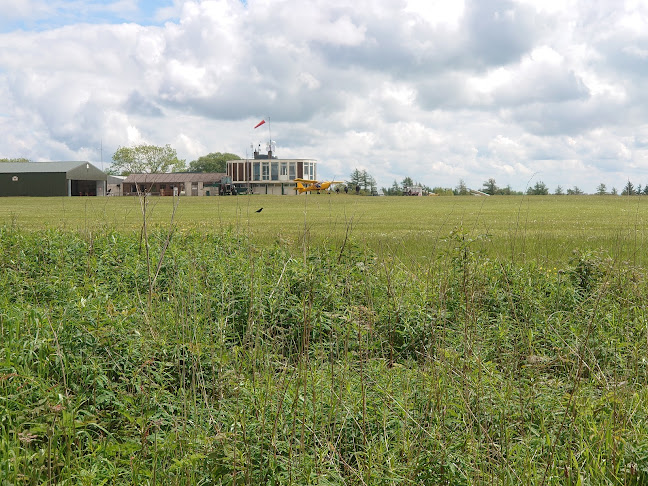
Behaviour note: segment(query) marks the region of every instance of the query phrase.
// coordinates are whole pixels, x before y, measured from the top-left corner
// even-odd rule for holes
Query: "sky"
[[[279,158],[316,158],[320,179],[347,179],[355,168],[368,171],[382,188],[408,177],[428,186],[456,187],[460,180],[478,190],[488,178],[519,191],[542,181],[552,192],[559,186],[594,193],[601,182],[620,191],[626,183],[648,185],[648,0],[633,0],[203,0],[0,0],[0,158],[24,157],[34,161],[86,160],[108,169],[113,153],[121,146],[170,144],[187,163],[211,152],[229,152],[251,158],[253,147],[273,139]],[[253,129],[262,118],[270,122]]]

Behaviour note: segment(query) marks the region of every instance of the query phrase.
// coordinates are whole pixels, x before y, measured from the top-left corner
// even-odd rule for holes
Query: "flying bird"
[[[260,208],[254,212],[260,213],[263,209],[263,207]]]

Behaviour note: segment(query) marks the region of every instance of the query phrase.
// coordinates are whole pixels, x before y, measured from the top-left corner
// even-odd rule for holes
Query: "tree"
[[[404,178],[401,184],[403,188],[403,191],[406,187],[410,187],[410,188],[415,185],[415,184],[412,178],[408,176]]]
[[[542,181],[538,181],[534,186],[535,187],[529,187],[527,190],[527,194],[530,195],[548,195],[549,191],[546,185]]]
[[[225,153],[215,152],[200,157],[196,160],[190,162],[188,169],[191,172],[218,173],[225,173],[226,171],[228,160],[240,160],[241,158],[237,155],[230,153]]]
[[[365,191],[365,195],[368,191],[370,193],[377,192],[376,182],[374,178],[365,170],[360,171],[357,167],[351,174],[349,179],[346,183],[350,191],[354,191],[359,194],[361,190]]]
[[[497,187],[496,182],[494,178],[489,178],[488,180],[483,183],[483,192],[490,195],[495,195],[497,192],[499,188]]]
[[[454,194],[453,190],[450,188],[446,188],[439,186],[435,186],[437,187],[432,188],[431,192],[440,196],[453,196]]]
[[[390,189],[389,190],[390,195],[402,195],[403,192],[401,187],[395,179]]]
[[[460,179],[459,183],[455,189],[455,194],[458,195],[466,195],[470,194],[469,190],[466,185],[463,179]]]
[[[363,190],[368,190],[370,186],[370,180],[372,179],[371,177],[366,170],[367,169],[363,169],[361,172],[361,183],[360,185]]]
[[[395,180],[390,188],[382,188],[384,194],[390,196],[397,196],[402,195],[402,190],[400,186],[396,180]]]
[[[113,156],[112,170],[120,173],[126,175],[133,173],[163,173],[181,171],[185,169],[185,161],[177,158],[176,150],[167,145],[163,147],[148,145],[140,145],[132,147],[119,147]]]
[[[600,183],[596,190],[596,194],[599,195],[606,195],[607,193],[607,188],[605,184],[604,183]]]
[[[582,195],[585,193],[577,186],[572,187],[574,188],[568,189],[567,190],[567,194],[570,195]]]
[[[373,176],[369,175],[368,176],[368,188],[369,190],[371,195],[374,196],[378,194],[376,181]]]
[[[30,162],[30,160],[26,158],[0,158],[0,163],[25,163]]]
[[[501,195],[520,195],[524,194],[522,192],[513,190],[509,183],[506,187],[497,189],[496,194]]]
[[[630,196],[635,194],[635,191],[634,186],[628,179],[628,181],[621,194],[622,195],[626,195]]]
[[[564,192],[562,187],[560,186],[562,185],[558,185],[554,192],[554,195],[564,195]]]
[[[362,174],[360,170],[356,168],[355,168],[353,172],[350,174],[350,177],[346,184],[351,188],[349,189],[355,189],[356,186],[360,186],[362,182]]]

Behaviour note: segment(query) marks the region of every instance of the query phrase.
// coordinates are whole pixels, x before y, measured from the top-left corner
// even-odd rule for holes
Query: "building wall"
[[[65,173],[19,173],[15,174],[7,173],[2,173],[0,176],[0,196],[31,196],[35,197],[54,196],[68,196],[68,185]],[[17,178],[17,180],[12,179]]]
[[[89,163],[83,163],[76,167],[68,171],[67,174],[68,179],[74,180],[97,181],[107,181],[107,175],[96,167]]]
[[[139,195],[138,190],[143,193],[150,193],[151,195],[168,196],[173,196],[174,192],[174,187],[178,189],[178,194],[182,195],[186,195],[185,187],[189,188],[190,183],[175,182],[173,183],[155,183],[148,182],[144,183],[122,183],[122,195],[127,196],[135,196]]]
[[[295,191],[296,184],[286,183],[282,184],[270,183],[265,184],[265,183],[250,184],[250,189],[253,194],[268,195],[296,195],[296,189]]]
[[[227,161],[227,175],[232,178],[233,183],[240,187],[249,187],[253,194],[295,195],[296,184],[292,181],[296,178],[317,179],[317,161],[309,159],[282,159],[260,158],[259,159]]]
[[[109,183],[111,184],[107,184],[107,195],[116,196],[121,196],[122,194],[122,183],[117,184],[113,183]]]
[[[160,183],[161,182],[150,182],[140,183],[126,182],[122,184],[122,194],[126,196],[138,195],[137,186],[141,192],[151,193],[151,195],[170,196],[174,195],[174,187],[179,195],[192,197],[193,196],[206,196],[208,191],[210,195],[218,195],[221,184],[230,184],[230,179],[224,176],[221,181],[213,181],[209,182],[199,181],[188,181],[184,182],[180,181]]]

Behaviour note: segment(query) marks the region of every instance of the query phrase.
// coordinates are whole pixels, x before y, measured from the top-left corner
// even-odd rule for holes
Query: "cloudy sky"
[[[367,170],[382,187],[408,176],[430,186],[455,187],[461,178],[474,189],[493,176],[499,185],[521,190],[541,180],[553,191],[558,185],[593,192],[601,182],[620,190],[627,181],[648,185],[648,0],[337,0],[0,0],[0,157],[26,157],[32,160],[89,160],[107,167],[117,147],[139,144],[170,145],[188,162],[213,151],[251,155],[250,145],[268,141],[268,124],[254,130],[253,126],[267,117],[279,158],[317,158],[320,178],[347,178],[354,167]]]

